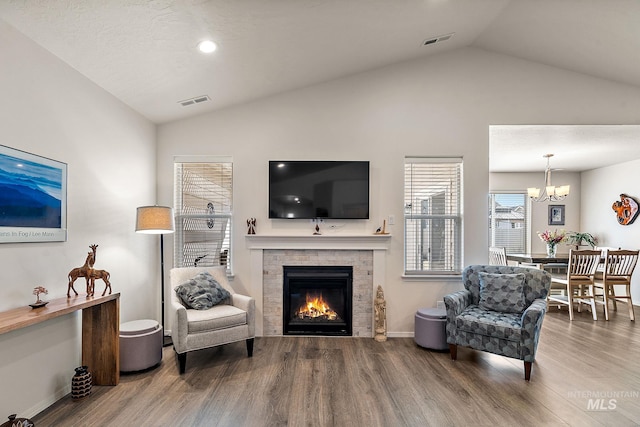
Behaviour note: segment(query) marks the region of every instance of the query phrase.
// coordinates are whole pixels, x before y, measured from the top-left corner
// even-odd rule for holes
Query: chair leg
[[[177,354],[179,363],[179,372],[180,374],[184,374],[186,369],[186,362],[187,352],[181,354]]]
[[[573,289],[572,287],[568,285],[567,288],[567,292],[568,306],[570,321],[574,320],[573,319]]]
[[[530,362],[524,361],[525,380],[528,381],[530,381],[531,372],[532,366],[532,362]]]
[[[591,285],[588,285],[588,293],[587,297],[591,299],[589,304],[591,308],[592,312],[593,319],[597,321],[597,313],[595,299],[595,292],[594,287],[591,283]]]
[[[452,361],[457,359],[457,345],[455,344],[449,344],[449,348]]]
[[[605,320],[609,321],[609,312],[608,308],[609,300],[608,290],[608,286],[605,284],[603,288],[603,300],[604,308]]]
[[[253,354],[254,338],[251,338],[246,340],[246,345],[247,349],[248,357],[252,357]]]
[[[630,320],[633,321],[635,320],[633,304],[631,294],[630,288],[630,284],[626,284],[626,293],[628,297],[627,302],[629,309]]]

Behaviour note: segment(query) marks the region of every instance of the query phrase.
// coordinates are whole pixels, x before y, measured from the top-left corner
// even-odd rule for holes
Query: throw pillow
[[[217,305],[230,298],[231,294],[223,287],[207,272],[202,272],[183,284],[177,286],[174,290],[182,302],[187,308],[191,308],[199,310],[205,310]]]
[[[515,274],[496,274],[481,272],[479,273],[480,283],[480,299],[479,306],[482,308],[507,313],[521,313],[525,310],[524,283],[525,275],[521,273]]]

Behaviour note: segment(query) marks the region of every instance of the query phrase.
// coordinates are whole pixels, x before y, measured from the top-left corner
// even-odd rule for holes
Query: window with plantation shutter
[[[226,265],[231,272],[231,241],[233,173],[231,158],[211,157],[193,157],[179,156],[174,159],[174,175],[175,179],[174,202],[176,232],[174,238],[174,267]]]
[[[405,248],[405,275],[461,275],[462,262],[462,158],[405,157],[404,202],[405,234],[404,238]]]
[[[507,253],[526,253],[527,243],[526,239],[528,226],[527,203],[527,194],[523,193],[500,193],[496,192],[489,195],[489,246],[504,247]]]

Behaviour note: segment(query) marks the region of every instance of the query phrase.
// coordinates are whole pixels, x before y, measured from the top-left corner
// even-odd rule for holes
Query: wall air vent
[[[421,45],[425,46],[448,40],[456,33],[450,33],[448,34],[442,35],[425,39]]]
[[[179,101],[179,105],[180,104],[184,107],[192,105],[210,101],[210,99],[208,95],[203,95],[201,96],[196,97],[189,99]]]

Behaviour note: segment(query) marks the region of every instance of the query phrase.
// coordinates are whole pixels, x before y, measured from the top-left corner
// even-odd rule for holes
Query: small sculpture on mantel
[[[375,319],[374,326],[375,330],[375,334],[374,339],[378,342],[385,342],[387,339],[386,314],[386,302],[384,298],[384,293],[382,288],[379,284],[377,288],[376,297],[374,303]]]
[[[247,220],[248,232],[246,233],[250,235],[254,235],[256,234],[255,229],[257,220],[255,219],[257,218],[251,218]]]
[[[381,235],[385,235],[389,234],[386,230],[386,220],[383,220],[383,225],[376,230],[374,234]]]

